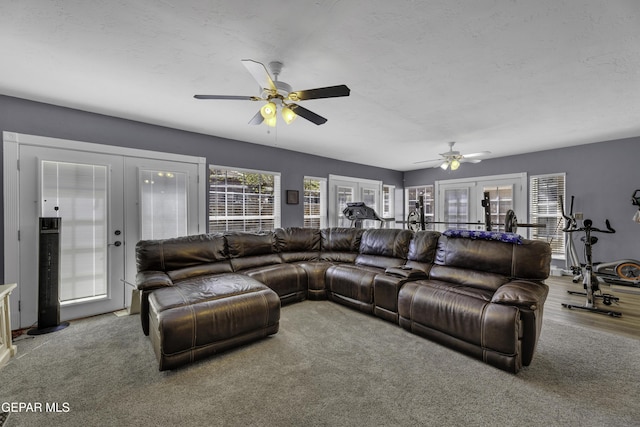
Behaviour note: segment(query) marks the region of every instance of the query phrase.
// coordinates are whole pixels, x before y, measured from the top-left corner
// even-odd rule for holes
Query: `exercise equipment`
[[[594,273],[600,278],[607,283],[635,287],[640,287],[640,261],[631,259],[626,259],[624,260],[620,260],[598,264],[594,266]]]
[[[505,223],[503,224],[491,222],[491,216],[489,192],[485,192],[484,197],[481,203],[484,210],[484,224],[486,231],[492,231],[493,226],[504,226],[505,232],[516,233],[519,227],[530,227],[545,228],[546,224],[541,224],[519,223],[516,215],[514,211],[510,209],[506,212]],[[467,225],[480,225],[483,223],[477,222],[436,221],[429,221],[425,218],[424,211],[424,197],[419,195],[419,199],[416,205],[417,211],[413,211],[409,213],[407,220],[408,229],[415,231],[422,230],[426,230],[426,226],[429,224]]]
[[[632,204],[635,206],[639,206],[639,210],[640,208],[640,189],[636,189],[633,194],[631,198],[632,200]]]
[[[596,313],[605,314],[614,317],[621,317],[622,313],[611,310],[598,308],[596,302],[596,298],[601,298],[606,306],[618,301],[620,299],[610,294],[605,294],[600,291],[598,279],[594,272],[592,257],[592,246],[597,243],[598,238],[592,235],[592,233],[603,233],[612,234],[616,232],[611,226],[608,218],[605,222],[606,226],[606,231],[592,226],[594,225],[591,219],[584,219],[582,227],[577,227],[566,226],[563,231],[569,233],[580,232],[584,232],[584,236],[580,239],[584,243],[585,251],[585,262],[582,273],[583,279],[583,285],[586,292],[580,292],[568,291],[569,294],[586,296],[586,301],[584,305],[562,303],[563,307],[571,309],[580,309]]]
[[[570,212],[569,215],[566,214],[564,206],[563,198],[559,196],[559,201],[563,217],[565,220],[565,225],[563,229],[567,235],[565,241],[565,271],[569,274],[573,275],[573,282],[578,283],[582,278],[582,273],[581,264],[576,251],[574,242],[570,234],[572,229],[573,230],[577,229],[577,220],[573,212],[574,196],[571,196]]]
[[[362,222],[365,220],[375,220],[380,221],[380,227],[384,224],[385,220],[379,216],[373,208],[366,206],[364,202],[348,202],[346,208],[342,212],[345,217],[351,221],[351,228],[362,228]]]

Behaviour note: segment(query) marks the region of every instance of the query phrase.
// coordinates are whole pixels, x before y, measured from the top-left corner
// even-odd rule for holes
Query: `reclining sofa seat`
[[[469,239],[450,238],[433,231],[411,232],[407,230],[336,228],[321,229],[287,228],[268,233],[233,233],[190,236],[158,241],[140,241],[136,248],[138,271],[137,281],[141,299],[141,321],[145,334],[149,334],[149,296],[153,290],[187,283],[202,275],[237,275],[248,276],[274,290],[283,303],[311,299],[328,299],[391,321],[412,332],[439,342],[508,371],[517,372],[521,366],[530,364],[540,332],[543,306],[548,289],[543,281],[549,275],[550,249],[547,243],[524,240],[522,245]]]
[[[229,273],[234,271],[227,255],[226,241],[222,234],[213,233],[209,234],[194,235],[160,240],[143,240],[138,242],[136,246],[136,256],[137,274],[136,281],[137,287],[140,292],[140,307],[142,328],[145,335],[149,335],[149,294],[156,289],[166,287],[171,287],[181,282],[202,276]]]
[[[438,239],[434,262],[429,271],[428,278],[407,282],[398,293],[399,324],[405,329],[480,359],[490,364],[512,372],[518,372],[522,366],[530,365],[542,325],[543,304],[548,293],[548,286],[542,282],[549,274],[551,250],[548,244],[540,241],[524,240],[519,244],[462,238],[450,238],[442,234]]]
[[[409,245],[412,235],[412,231],[397,229],[368,229],[363,232],[360,242],[359,252],[352,263],[341,263],[328,268],[325,275],[325,281],[328,299],[351,307],[370,314],[374,313],[375,302],[374,289],[374,282],[377,275],[384,274],[387,268],[398,267],[406,262]]]
[[[233,271],[253,278],[267,285],[277,293],[283,304],[300,301],[306,298],[308,286],[307,272],[297,264],[285,262],[279,251],[277,238],[275,233],[248,233],[237,232],[224,234]]]

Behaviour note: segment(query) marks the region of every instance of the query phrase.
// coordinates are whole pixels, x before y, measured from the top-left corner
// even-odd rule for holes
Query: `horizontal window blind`
[[[281,197],[280,184],[280,174],[258,171],[226,169],[211,166],[209,170],[209,232],[230,231],[270,231],[280,226],[280,201]]]
[[[536,224],[544,224],[545,228],[530,228],[531,239],[547,241],[551,246],[553,256],[564,258],[565,234],[562,230],[564,223],[560,202],[560,198],[565,198],[565,173],[561,174],[554,174],[534,176],[530,177],[530,210],[530,222]]]
[[[326,206],[326,190],[327,184],[326,179],[320,178],[304,177],[304,227],[311,228],[324,228],[326,224],[327,211]]]

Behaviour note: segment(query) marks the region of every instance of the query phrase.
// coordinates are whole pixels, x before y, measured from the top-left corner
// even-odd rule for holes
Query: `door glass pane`
[[[460,223],[469,222],[469,192],[468,188],[460,188],[458,189],[446,189],[444,193],[444,222],[449,224],[445,224],[447,228],[466,229],[470,229],[470,225]]]
[[[48,161],[42,161],[41,166],[41,214],[45,217],[61,217],[61,239],[60,299],[61,303],[106,297],[108,292],[107,277],[107,254],[108,172],[106,166]]]
[[[490,201],[490,213],[492,226],[492,230],[502,232],[506,231],[504,226],[506,219],[506,214],[508,210],[514,210],[513,199],[513,185],[506,185],[504,186],[486,186],[483,188],[483,192],[488,192]]]
[[[345,186],[337,186],[337,195],[338,217],[338,227],[351,227],[351,221],[345,217],[342,211],[347,207],[347,203],[353,202],[354,196],[354,188]]]
[[[378,190],[370,188],[361,188],[362,201],[363,201],[365,205],[375,210],[377,215],[382,217],[381,213],[376,210]],[[361,223],[363,228],[375,228],[380,227],[380,222],[375,220],[365,220]]]
[[[162,239],[187,235],[187,185],[188,179],[185,173],[151,170],[140,170],[140,205],[141,239]]]

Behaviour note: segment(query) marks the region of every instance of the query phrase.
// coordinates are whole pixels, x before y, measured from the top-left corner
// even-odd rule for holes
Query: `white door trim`
[[[20,325],[19,303],[20,299],[19,234],[19,149],[20,145],[41,146],[94,153],[117,155],[127,157],[194,163],[198,164],[198,189],[197,206],[193,206],[198,211],[198,224],[199,230],[206,230],[206,173],[206,158],[186,155],[99,144],[86,142],[3,131],[3,202],[4,224],[4,274],[3,283],[18,283],[18,288],[11,295],[11,305],[15,307],[11,314],[11,321],[13,325]]]

